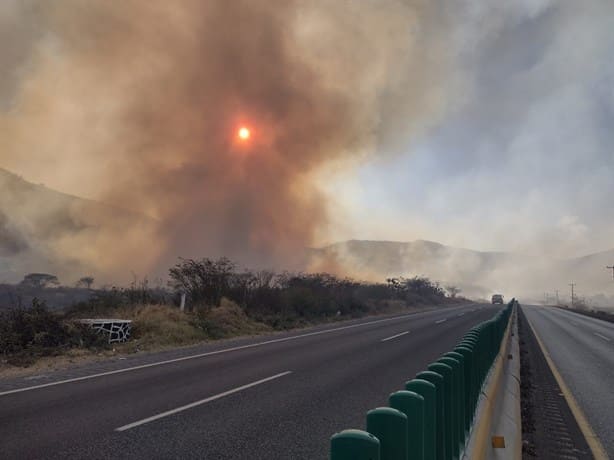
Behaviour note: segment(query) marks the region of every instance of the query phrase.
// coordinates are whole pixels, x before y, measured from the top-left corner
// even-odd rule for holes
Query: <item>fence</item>
[[[500,311],[491,319],[483,322],[470,329],[453,350],[445,354],[405,384],[405,389],[391,394],[388,401],[389,407],[381,407],[368,411],[366,417],[366,430],[345,430],[332,436],[330,447],[330,460],[452,460],[461,458],[472,428],[480,394],[488,374],[498,354],[513,309],[518,303],[513,299],[505,309]]]

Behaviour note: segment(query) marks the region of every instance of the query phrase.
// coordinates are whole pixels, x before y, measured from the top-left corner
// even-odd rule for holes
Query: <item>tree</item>
[[[54,275],[43,273],[31,273],[26,275],[25,275],[23,280],[19,283],[23,286],[34,288],[46,288],[52,286],[58,286],[59,282],[58,278]]]
[[[175,290],[187,293],[194,304],[210,306],[218,306],[223,296],[230,291],[233,286],[233,280],[236,280],[236,266],[233,262],[223,257],[217,260],[213,260],[206,258],[199,260],[187,259],[183,259],[168,271],[171,279],[170,284]]]
[[[455,298],[461,291],[462,293],[461,289],[455,286],[451,285],[450,285],[445,288],[448,292],[451,298]]]
[[[84,287],[88,289],[90,289],[94,282],[94,277],[90,276],[87,276],[80,278],[77,283],[77,287]]]

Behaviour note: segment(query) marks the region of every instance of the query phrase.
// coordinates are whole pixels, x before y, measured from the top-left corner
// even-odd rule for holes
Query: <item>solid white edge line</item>
[[[381,342],[385,342],[391,340],[405,335],[409,333],[411,331],[407,331],[394,335],[393,336],[382,339]]]
[[[424,313],[436,312],[436,309],[431,311],[410,313],[410,314],[381,319],[373,321],[345,326],[331,329],[276,339],[223,349],[156,362],[125,368],[78,377],[37,385],[0,392],[0,396],[8,395],[53,386],[92,379],[105,376],[169,364],[177,362],[205,357],[229,352],[257,347],[270,344],[283,342],[318,335],[359,327],[411,317]]]
[[[435,324],[440,324],[448,320],[446,319],[448,318],[446,318],[439,320],[435,321]]]
[[[287,375],[291,373],[291,371],[287,371],[238,387],[215,395],[180,407],[151,416],[117,428],[114,431],[122,432],[151,422],[187,410],[207,403],[241,391],[279,378]]]
[[[597,332],[593,332],[593,334],[609,342],[611,341],[611,339]]]

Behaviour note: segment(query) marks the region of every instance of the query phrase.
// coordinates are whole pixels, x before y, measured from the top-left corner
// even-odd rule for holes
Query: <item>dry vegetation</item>
[[[301,274],[241,271],[228,259],[183,260],[170,270],[171,283],[168,289],[150,288],[146,280],[128,287],[93,291],[92,297],[60,312],[49,311],[44,304],[35,299],[29,308],[16,306],[0,313],[0,349],[3,355],[3,366],[30,366],[38,360],[51,356],[82,356],[81,350],[86,350],[92,355],[106,355],[112,350],[125,353],[189,345],[205,341],[247,335],[253,335],[373,314],[396,312],[423,306],[459,302],[463,299],[446,297],[443,289],[426,278],[390,278],[384,283],[363,283],[326,274]],[[77,321],[82,318],[120,318],[133,320],[133,336],[128,343],[111,347],[102,336]],[[186,311],[181,311],[178,307],[181,292],[187,295],[188,302]]]

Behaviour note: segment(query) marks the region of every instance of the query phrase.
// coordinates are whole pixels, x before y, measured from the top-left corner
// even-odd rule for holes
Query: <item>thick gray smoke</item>
[[[2,253],[63,268],[73,276],[94,267],[100,276],[125,280],[131,270],[141,274],[164,269],[179,256],[230,256],[249,266],[303,267],[303,248],[342,239],[435,240],[457,247],[518,253],[517,264],[487,265],[460,252],[429,264],[416,261],[419,254],[399,255],[408,274],[425,274],[448,282],[518,293],[565,290],[572,277],[588,294],[614,293],[604,262],[607,255],[562,264],[558,261],[614,247],[613,166],[614,124],[614,4],[609,0],[522,0],[511,2],[495,0],[266,0],[200,1],[6,0],[0,3],[0,166],[55,189],[109,203],[111,208],[40,193],[25,195],[0,191]],[[318,267],[378,279],[373,266],[334,260]],[[243,124],[251,129],[251,139],[240,142],[236,132]],[[118,212],[116,208],[134,210],[142,216]]]
[[[172,262],[177,256],[230,256],[250,265],[300,266],[302,249],[314,243],[317,230],[328,221],[327,206],[313,176],[332,162],[355,161],[377,151],[393,151],[435,119],[443,108],[443,76],[451,76],[444,36],[431,31],[446,30],[445,18],[426,0],[345,1],[197,0],[163,1],[10,0],[0,7],[2,67],[10,77],[0,83],[0,166],[61,191],[82,195],[145,214],[147,225],[104,225],[99,216],[76,217],[86,231],[68,228],[66,233],[35,242],[49,258],[70,259],[116,279],[131,269],[143,273]],[[13,209],[4,209],[3,229],[11,228],[23,218],[16,202]],[[242,142],[235,134],[243,124],[251,130],[251,138]],[[15,251],[25,246],[13,241]],[[45,200],[35,205],[46,210]],[[67,212],[75,222],[73,208]]]
[[[362,169],[357,179],[350,177],[338,189],[354,191],[346,195],[347,229],[341,238],[406,240],[429,239],[453,246],[489,251],[508,251],[518,255],[514,264],[507,262],[497,266],[482,266],[469,257],[439,257],[430,267],[419,258],[398,256],[407,263],[407,273],[428,274],[444,281],[461,282],[473,277],[473,283],[520,296],[543,299],[546,291],[552,298],[556,290],[569,302],[569,282],[576,281],[578,295],[589,297],[601,293],[611,296],[610,305],[614,305],[614,282],[605,267],[613,265],[614,231],[614,90],[614,1],[528,0],[509,2],[464,0],[445,2],[447,12],[454,18],[449,51],[455,55],[455,72],[462,83],[462,99],[443,115],[427,134],[407,148],[407,155],[392,159],[378,157]],[[604,251],[596,257],[574,258]],[[356,221],[363,224],[357,231]]]

